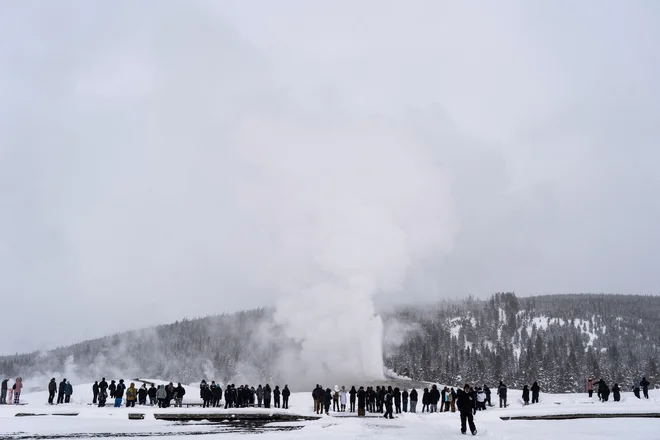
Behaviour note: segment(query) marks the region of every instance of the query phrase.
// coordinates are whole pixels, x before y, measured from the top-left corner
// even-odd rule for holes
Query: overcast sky
[[[424,301],[513,290],[522,294],[585,292],[660,293],[660,82],[660,4],[655,1],[450,2],[436,1],[188,1],[58,1],[0,0],[0,293],[4,334],[0,354],[46,348],[116,331],[274,303],[276,290],[297,285],[291,277],[313,280],[316,269],[307,260],[304,231],[319,213],[299,208],[298,201],[315,197],[318,182],[333,188],[320,201],[335,206],[345,193],[391,195],[391,182],[419,179],[414,167],[378,167],[395,160],[380,143],[402,145],[434,167],[449,193],[421,198],[420,211],[438,205],[443,214],[437,233],[425,232],[437,249],[407,269],[405,286],[376,300]],[[364,182],[383,191],[361,193]]]

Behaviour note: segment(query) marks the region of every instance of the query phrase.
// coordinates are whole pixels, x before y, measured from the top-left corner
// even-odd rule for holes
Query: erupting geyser
[[[280,354],[280,368],[292,382],[307,386],[320,382],[326,385],[364,379],[371,380],[383,378],[383,324],[374,307],[373,296],[395,292],[400,294],[411,266],[433,254],[444,254],[450,249],[457,229],[447,180],[438,168],[428,148],[386,126],[345,124],[340,127],[303,127],[287,121],[274,125],[260,122],[244,126],[241,153],[262,178],[242,183],[246,204],[255,210],[252,215],[269,220],[262,226],[278,248],[268,269],[280,281],[275,318],[287,336],[297,342],[297,350]],[[279,145],[277,149],[262,149],[263,144]]]

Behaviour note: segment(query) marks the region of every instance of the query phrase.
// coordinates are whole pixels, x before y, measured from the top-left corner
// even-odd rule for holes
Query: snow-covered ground
[[[153,436],[164,437],[197,436],[220,436],[225,438],[256,431],[260,437],[275,440],[298,439],[357,439],[376,438],[386,440],[404,437],[410,439],[437,438],[461,438],[459,413],[412,414],[405,413],[392,420],[375,417],[362,418],[325,416],[319,420],[302,422],[273,422],[260,427],[247,427],[234,423],[179,423],[155,420],[154,413],[173,412],[226,412],[222,409],[179,408],[159,409],[150,407],[122,408],[99,408],[87,405],[91,400],[91,384],[75,386],[73,404],[47,406],[47,391],[24,394],[21,399],[26,405],[0,405],[0,439],[92,438],[124,438]],[[478,412],[475,418],[479,436],[491,439],[530,439],[538,440],[563,438],[580,439],[645,439],[660,438],[660,419],[643,418],[593,419],[550,421],[502,421],[501,416],[590,413],[660,413],[660,391],[652,390],[649,400],[639,400],[630,393],[623,393],[621,402],[600,403],[595,396],[590,400],[585,394],[541,394],[541,403],[523,408],[519,391],[509,390],[509,407],[505,409],[491,408],[484,412]],[[285,412],[304,415],[313,415],[311,393],[294,393],[291,397],[289,410],[244,409],[240,412]],[[188,387],[184,402],[198,402],[199,389],[193,385]],[[145,420],[128,420],[128,413],[145,413]],[[33,417],[14,417],[18,413],[36,413],[49,415]],[[58,416],[57,413],[78,413],[78,416]]]

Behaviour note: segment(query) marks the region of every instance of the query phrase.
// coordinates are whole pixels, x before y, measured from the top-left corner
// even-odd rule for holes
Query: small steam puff
[[[240,154],[259,178],[239,182],[245,206],[250,207],[251,218],[269,218],[262,226],[279,246],[268,265],[281,291],[276,303],[275,319],[286,335],[298,343],[296,352],[282,352],[278,361],[282,377],[294,378],[296,385],[309,387],[315,383],[344,383],[348,380],[383,378],[383,324],[374,307],[374,295],[401,291],[410,267],[432,254],[441,255],[450,251],[457,228],[448,180],[434,162],[430,149],[382,124],[355,125],[347,123],[329,130],[321,126],[304,126],[288,121],[270,121],[250,120],[239,129]]]

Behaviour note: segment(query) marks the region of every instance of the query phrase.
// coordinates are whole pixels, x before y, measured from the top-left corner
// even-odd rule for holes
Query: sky
[[[42,2],[0,0],[0,291],[5,329],[13,329],[0,342],[0,354],[44,349],[114,332],[216,313],[276,304],[283,292],[306,288],[346,271],[372,279],[377,303],[421,302],[506,291],[522,294],[593,292],[659,294],[660,278],[655,266],[660,256],[660,178],[656,168],[660,158],[660,5],[655,1],[455,2],[433,1],[241,1],[139,0]]]

